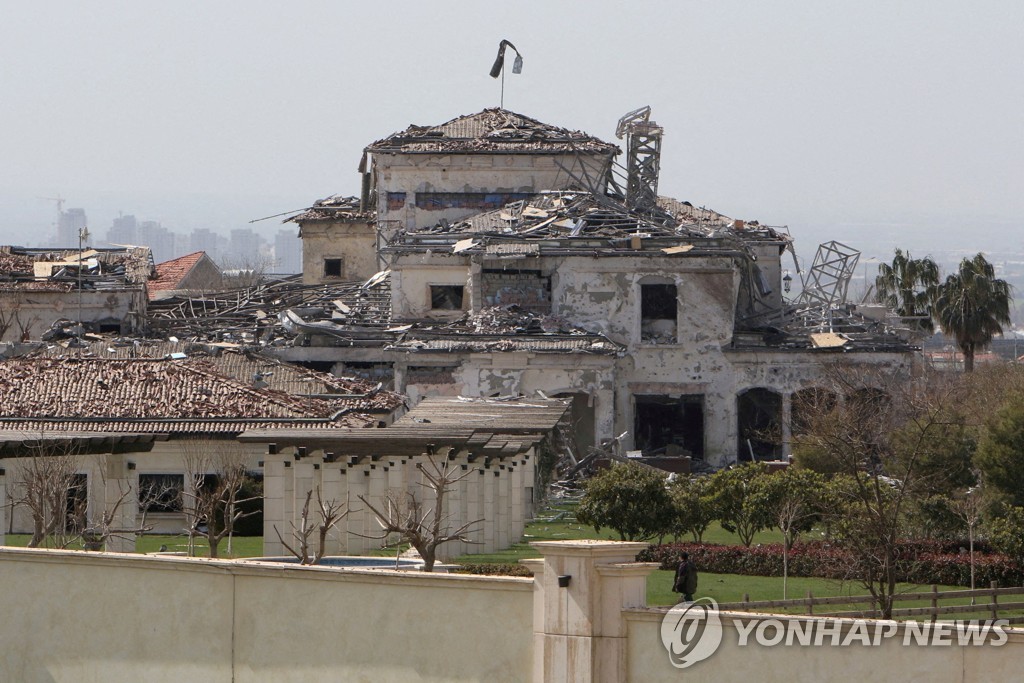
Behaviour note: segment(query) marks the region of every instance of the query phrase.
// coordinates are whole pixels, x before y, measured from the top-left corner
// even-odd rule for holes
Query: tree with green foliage
[[[987,487],[998,497],[1016,506],[1024,505],[1024,397],[1018,394],[1009,398],[1002,408],[991,418],[983,435],[974,458],[974,464],[980,472]]]
[[[679,477],[670,485],[669,490],[673,506],[674,514],[670,530],[677,542],[683,534],[691,534],[694,542],[701,542],[704,533],[717,516],[714,497],[710,489],[708,477]]]
[[[1005,510],[1003,515],[989,520],[988,527],[990,540],[994,548],[1019,562],[1024,562],[1024,507],[1016,506],[1010,506]]]
[[[787,598],[788,568],[788,555],[799,534],[809,532],[820,516],[823,491],[826,481],[824,476],[811,470],[789,467],[781,472],[767,475],[756,480],[755,501],[766,508],[773,525],[781,531],[784,539],[783,566],[783,599]]]
[[[932,307],[936,288],[939,283],[939,268],[930,258],[913,259],[908,251],[905,255],[900,249],[896,249],[892,264],[880,263],[875,283],[877,301],[898,314],[916,330],[929,333],[933,332]]]
[[[945,334],[953,336],[964,357],[964,372],[973,372],[976,349],[987,347],[994,335],[1003,333],[1003,325],[1010,325],[1011,287],[1006,281],[996,278],[993,265],[986,260],[983,254],[979,253],[972,259],[962,259],[957,274],[949,275],[937,289],[934,307],[935,316]]]
[[[635,463],[613,463],[611,467],[590,478],[584,485],[584,493],[576,513],[578,521],[593,527],[599,532],[603,528],[609,528],[618,532],[621,540],[645,540],[664,535],[671,529],[673,510],[672,500],[666,487],[666,476],[653,468]]]
[[[736,534],[745,546],[749,548],[756,533],[769,527],[773,524],[770,507],[766,506],[759,492],[762,478],[767,476],[767,467],[764,463],[752,462],[721,470],[711,476],[709,485],[718,519],[721,525],[725,530]]]
[[[891,618],[896,588],[898,563],[904,560],[899,541],[907,535],[908,514],[931,487],[941,488],[941,482],[929,481],[941,474],[941,467],[929,468],[928,463],[935,455],[936,444],[948,443],[954,407],[963,403],[963,383],[939,373],[921,372],[911,383],[906,375],[890,370],[870,370],[841,362],[823,369],[822,383],[843,400],[821,413],[807,415],[805,432],[794,436],[805,450],[816,453],[821,460],[830,461],[829,469],[843,473],[830,480],[829,503],[822,518],[836,542],[851,552],[850,578],[860,580],[878,603],[882,618]]]

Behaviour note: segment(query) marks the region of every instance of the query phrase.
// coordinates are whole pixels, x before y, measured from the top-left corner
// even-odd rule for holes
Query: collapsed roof
[[[585,132],[571,130],[543,123],[535,119],[502,108],[489,108],[478,113],[460,116],[436,126],[411,125],[403,131],[397,132],[366,147],[366,151],[372,153],[509,153],[523,154],[540,153],[584,153],[619,154],[619,148]]]
[[[785,229],[762,226],[756,222],[736,221],[714,211],[666,197],[659,198],[656,211],[640,211],[632,209],[613,197],[578,191],[546,191],[507,205],[501,209],[479,213],[458,222],[442,221],[432,226],[403,231],[386,247],[386,251],[435,248],[437,243],[449,243],[458,239],[453,252],[498,254],[518,253],[524,256],[540,252],[539,242],[547,242],[545,248],[578,246],[589,251],[596,246],[635,249],[635,239],[664,238],[676,240],[675,247],[691,247],[665,253],[684,253],[696,248],[697,244],[683,244],[680,239],[701,241],[700,248],[714,247],[709,240],[718,240],[732,248],[749,241],[776,241],[788,246],[790,239]],[[498,243],[523,243],[520,247],[499,246]]]
[[[294,222],[298,223],[311,222],[320,222],[343,221],[351,222],[372,221],[377,216],[375,211],[361,211],[361,203],[359,198],[351,196],[333,195],[326,198],[315,201],[312,206],[299,213],[286,218],[283,222]]]
[[[43,249],[12,246],[0,246],[0,289],[67,291],[77,290],[80,281],[83,289],[112,289],[142,286],[155,271],[150,248],[133,246],[99,249]]]

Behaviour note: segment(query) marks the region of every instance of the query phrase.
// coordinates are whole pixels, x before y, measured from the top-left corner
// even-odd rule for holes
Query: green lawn
[[[187,548],[188,537],[181,535],[168,535],[148,534],[138,538],[136,542],[136,552],[143,553],[157,552],[165,545],[168,552],[185,552]],[[263,537],[233,537],[231,544],[231,553],[228,553],[228,543],[226,538],[219,545],[220,558],[260,557],[263,553]],[[23,547],[27,546],[31,536],[26,534],[6,534],[6,545]],[[196,556],[208,556],[208,545],[204,542],[197,540],[196,545]],[[81,549],[81,544],[70,545],[69,549]]]
[[[595,532],[593,528],[576,522],[573,516],[575,506],[563,504],[543,510],[526,526],[523,539],[506,550],[493,553],[464,555],[456,559],[455,563],[516,563],[520,559],[541,557],[539,553],[528,544],[532,541],[588,539],[620,540],[618,533],[610,529],[604,529],[600,532]],[[707,543],[730,544],[739,544],[737,536],[725,530],[716,522],[709,527],[702,540]],[[755,535],[753,544],[778,543],[782,541],[781,531],[764,531]],[[691,541],[693,537],[687,536],[679,540]]]

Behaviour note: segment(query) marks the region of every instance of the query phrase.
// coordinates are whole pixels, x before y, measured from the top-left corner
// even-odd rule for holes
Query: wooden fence
[[[893,619],[927,616],[934,622],[942,615],[969,614],[985,614],[983,618],[996,619],[1002,618],[1011,624],[1024,623],[1024,616],[1016,615],[999,616],[1001,612],[1007,612],[1024,610],[1024,601],[999,602],[1000,596],[1024,596],[1024,587],[999,588],[993,581],[988,589],[939,591],[937,585],[932,585],[930,591],[920,592],[896,593],[893,604],[928,601],[930,606],[898,608],[894,606],[892,613]],[[800,608],[808,615],[851,618],[878,618],[880,614],[876,599],[871,595],[814,597],[809,590],[805,598],[784,600],[750,601],[748,595],[744,595],[744,601],[718,604],[719,610],[746,611],[763,611],[773,609],[785,609]],[[866,609],[839,611],[815,611],[815,607],[865,605]],[[940,605],[941,600],[959,600],[970,599],[970,604]],[[979,599],[987,600],[983,604]]]

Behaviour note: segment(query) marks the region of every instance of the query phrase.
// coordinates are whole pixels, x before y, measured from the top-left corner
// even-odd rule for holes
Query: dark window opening
[[[677,332],[677,287],[673,284],[643,284],[641,288],[641,341],[645,343],[675,343]]]
[[[324,258],[324,277],[337,277],[339,278],[343,276],[343,259],[339,258]]]
[[[687,456],[704,459],[704,400],[702,395],[686,395],[678,397],[666,396],[635,396],[635,447],[641,450],[645,456]]]
[[[74,533],[80,533],[88,527],[88,478],[86,474],[78,473],[71,477],[65,498],[65,532]]]
[[[755,388],[742,392],[737,398],[738,430],[737,459],[743,461],[778,460],[781,456],[782,397],[779,393],[763,388]]]
[[[356,377],[370,381],[383,383],[385,389],[393,389],[394,371],[392,363],[373,362],[347,361],[342,364],[340,375],[346,377]]]
[[[595,444],[595,410],[591,402],[591,395],[579,392],[557,393],[554,398],[568,398],[572,399],[570,418],[571,422],[571,434],[574,439],[577,450],[577,456],[581,458],[589,455]]]
[[[100,323],[98,326],[98,332],[101,333],[121,334],[122,330],[122,325],[118,322],[119,323]]]
[[[175,513],[183,511],[184,474],[140,474],[138,483],[139,505],[140,511],[156,513]]]
[[[454,383],[454,373],[457,369],[457,366],[408,366],[406,373],[406,384],[450,384]]]
[[[533,196],[533,193],[510,192],[487,193],[483,192],[417,192],[415,202],[417,208],[427,210],[443,210],[451,208],[488,210],[499,209],[512,202],[527,199]]]
[[[431,308],[435,310],[462,310],[463,306],[464,292],[464,286],[460,285],[430,285]]]
[[[542,275],[541,271],[533,270],[505,269],[483,269],[481,279],[483,306],[508,306],[515,305],[527,311],[541,315],[550,315],[552,311],[551,278]]]
[[[386,197],[387,203],[387,208],[389,211],[398,210],[404,207],[406,202],[406,192],[388,192]]]

